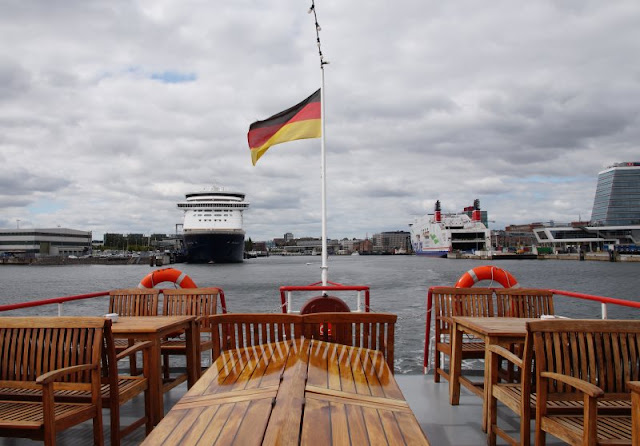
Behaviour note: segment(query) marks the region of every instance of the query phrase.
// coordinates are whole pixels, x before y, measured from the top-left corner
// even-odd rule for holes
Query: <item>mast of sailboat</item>
[[[321,49],[321,45],[319,33],[321,29],[318,23],[314,0],[312,0],[311,6],[308,12],[309,14],[313,13],[315,26],[316,30],[317,44],[320,62],[321,82],[321,203],[321,220],[322,224],[321,233],[322,253],[321,276],[322,285],[326,287],[328,280],[328,268],[327,237],[326,210],[326,161],[325,138],[325,93],[324,70],[324,66],[330,62],[324,60],[323,54]]]

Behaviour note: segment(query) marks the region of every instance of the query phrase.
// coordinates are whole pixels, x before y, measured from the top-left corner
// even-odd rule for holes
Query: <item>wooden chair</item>
[[[435,338],[434,361],[434,382],[440,382],[440,375],[449,381],[449,372],[444,370],[444,364],[441,365],[441,354],[451,357],[451,333],[453,316],[463,316],[494,317],[493,290],[488,288],[465,288],[443,287],[432,287],[431,291],[435,306]],[[463,343],[462,354],[462,359],[473,359],[484,358],[485,352],[485,345],[483,341],[477,339],[469,338]]]
[[[640,444],[640,381],[629,381],[627,384],[631,390],[632,402],[632,443],[636,445]]]
[[[212,351],[213,345],[209,316],[216,314],[218,299],[222,292],[219,288],[210,287],[208,288],[196,288],[168,289],[163,291],[163,315],[169,316],[196,315],[200,334],[199,351]],[[166,391],[184,382],[187,378],[187,374],[185,373],[172,380],[170,378],[169,355],[176,355],[187,356],[186,341],[181,332],[162,341],[161,350],[163,357],[163,372],[165,381],[171,381],[169,385],[165,386]]]
[[[544,315],[554,315],[553,294],[550,290],[542,289],[505,288],[505,289],[495,289],[496,299],[496,312],[498,317],[539,318]],[[514,368],[514,363],[507,361],[507,366],[504,371],[508,381],[512,381],[515,375]],[[518,356],[522,358],[522,345],[515,345],[509,348]]]
[[[116,313],[120,316],[158,316],[159,290],[152,288],[132,288],[130,289],[122,289],[110,291],[109,313]]]
[[[632,444],[632,422],[629,404],[631,397],[627,382],[640,380],[640,321],[602,320],[544,320],[526,323],[533,339],[536,362],[536,445],[545,445],[546,432],[572,445]],[[578,415],[555,414],[548,410],[548,403],[557,399],[583,401],[583,412]],[[609,407],[610,411],[604,412],[602,407]]]
[[[312,313],[303,315],[303,333],[305,338],[321,340],[340,344],[377,350],[382,352],[391,371],[394,371],[394,347],[395,325],[398,315],[385,313],[335,312],[333,313]]]
[[[511,444],[530,445],[530,419],[535,417],[537,395],[535,391],[536,387],[535,365],[532,336],[529,331],[525,342],[521,357],[500,346],[491,346],[490,385],[488,392],[489,397],[488,420],[488,445],[496,445],[496,435],[500,437]],[[564,395],[560,393],[547,400],[547,413],[554,414],[577,414],[583,411],[584,405],[582,400],[576,400],[576,394]],[[497,402],[500,402],[520,417],[520,441],[515,439],[497,425]],[[607,400],[598,402],[598,411],[604,414],[614,414],[630,410],[630,403],[625,395],[621,400],[614,396],[610,396]],[[498,359],[504,359],[518,368],[519,374],[517,382],[500,382],[496,372],[498,365]]]
[[[105,326],[112,322],[103,318],[84,317],[0,317],[0,386],[16,391],[23,390],[28,394],[34,390],[39,392],[39,397],[31,400],[27,398],[9,399],[0,396],[0,436],[25,437],[44,440],[45,445],[55,445],[57,432],[88,420],[93,420],[93,441],[96,446],[104,443],[101,409],[101,392],[100,369],[103,339]],[[79,403],[67,403],[59,401],[54,394],[62,390],[71,392],[80,391],[91,393],[90,401]]]
[[[115,313],[121,316],[157,316],[159,303],[159,289],[149,288],[132,288],[130,289],[121,289],[110,291],[109,309],[108,313]],[[115,349],[118,354],[133,345],[134,340],[120,339],[115,339]],[[138,374],[135,355],[130,355],[130,371],[133,376]]]
[[[150,416],[150,403],[148,391],[148,353],[151,342],[139,342],[118,355],[115,354],[114,340],[111,330],[111,324],[106,324],[104,328],[104,341],[102,350],[101,385],[102,408],[110,409],[111,437],[111,446],[118,446],[122,438],[144,424],[146,428],[146,433],[149,434],[153,427]],[[143,392],[145,400],[144,414],[128,426],[121,428],[120,417],[120,406],[124,404]],[[118,374],[117,361],[139,352],[143,352],[144,360],[144,372],[142,376],[131,376]],[[42,389],[35,388],[26,390],[3,386],[0,380],[0,398],[19,401],[20,400],[37,401],[42,399]],[[54,389],[54,397],[57,401],[71,403],[90,403],[92,394],[89,390]]]
[[[539,318],[543,315],[554,315],[553,294],[551,291],[543,289],[506,288],[495,290],[496,298],[497,316],[528,318]]]
[[[228,313],[209,316],[214,344],[213,349],[213,359],[217,358],[222,351],[282,341],[302,337],[302,315],[277,313],[267,314],[246,314]]]

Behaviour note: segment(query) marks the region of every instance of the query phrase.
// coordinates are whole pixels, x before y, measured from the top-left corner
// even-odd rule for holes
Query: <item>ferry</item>
[[[468,207],[461,213],[442,214],[439,199],[435,205],[435,212],[415,219],[410,225],[410,233],[413,250],[418,255],[445,257],[452,252],[466,252],[489,251],[491,247],[490,229],[482,221],[479,199],[475,199],[473,207]]]
[[[183,236],[186,253],[186,259],[188,263],[239,263],[243,261],[245,231],[243,229],[243,212],[248,208],[250,203],[246,202],[244,193],[229,191],[218,185],[195,192],[186,194],[186,200],[177,204],[178,209],[184,210]]]
[[[457,404],[450,404],[450,388],[447,381],[435,382],[431,364],[434,357],[432,318],[435,306],[433,294],[441,287],[430,287],[427,294],[424,363],[424,375],[406,375],[396,374],[393,378],[430,444],[437,445],[485,444],[488,436],[481,426],[484,416],[482,398],[466,389],[461,390]],[[356,293],[355,304],[349,304],[349,311],[359,312],[371,310],[369,286],[350,286],[330,283],[325,286],[315,284],[304,286],[280,286],[280,307],[283,313],[296,312],[299,306],[294,305],[293,293],[310,292],[321,295],[308,300],[323,299],[327,292],[333,295],[345,292],[352,293],[343,300],[350,303],[351,294]],[[492,266],[479,266],[462,274],[455,286],[469,291],[474,285],[487,287],[496,291],[500,289],[517,288],[521,285],[508,271]],[[79,300],[101,298],[108,295],[108,291],[83,295],[71,296],[0,306],[0,316],[11,316],[13,310],[50,305],[58,305],[58,315],[64,315],[64,307]],[[186,274],[170,268],[153,271],[139,283],[140,288],[154,286],[165,289],[162,283],[170,282],[185,289],[197,286]],[[547,290],[555,297],[582,299],[602,303],[602,315],[592,314],[593,318],[607,318],[607,305],[623,305],[631,311],[640,309],[640,303],[558,290]],[[58,443],[88,444],[92,441],[93,424],[89,421],[61,432],[57,436]],[[177,404],[186,405],[184,397],[188,390],[186,382],[164,392],[164,413],[168,413]],[[498,423],[511,433],[517,435],[520,424],[519,416],[504,410],[497,413]],[[121,418],[136,418],[145,412],[145,399],[138,395],[131,406],[122,406]],[[146,435],[144,427],[140,427],[121,439],[121,445],[157,444],[145,440]],[[34,444],[28,440],[0,437],[0,445]],[[109,444],[109,410],[103,409],[104,436]],[[477,383],[482,380],[482,370],[467,370]],[[226,302],[222,290],[218,289],[221,311],[226,313]],[[547,445],[565,444],[548,435]],[[162,422],[155,429],[165,430],[171,425]],[[261,439],[256,439],[255,444],[261,444]],[[219,444],[232,444],[231,440]],[[499,438],[497,444],[505,444]],[[481,283],[490,280],[489,285]],[[398,320],[398,329],[402,322]]]

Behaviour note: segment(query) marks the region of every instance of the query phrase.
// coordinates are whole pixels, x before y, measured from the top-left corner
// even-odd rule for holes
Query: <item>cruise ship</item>
[[[198,192],[186,194],[186,200],[177,204],[178,208],[184,211],[183,235],[188,263],[238,263],[243,261],[244,244],[243,211],[249,207],[249,203],[245,201],[245,193],[227,191],[224,187],[213,186]]]
[[[463,212],[452,214],[441,214],[440,201],[436,202],[434,214],[429,214],[415,219],[413,223],[409,225],[413,250],[418,255],[424,255],[440,257],[446,257],[449,252],[470,252],[490,250],[491,246],[490,230],[482,221],[479,200],[475,199],[473,207],[466,207]]]

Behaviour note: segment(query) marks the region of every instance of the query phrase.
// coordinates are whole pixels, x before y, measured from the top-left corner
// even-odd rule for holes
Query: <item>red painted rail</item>
[[[77,300],[88,299],[97,297],[108,296],[110,291],[103,291],[100,292],[76,295],[39,300],[23,302],[11,304],[0,305],[0,312],[47,305],[60,304]],[[222,312],[227,313],[226,301],[223,289],[219,289],[220,293],[220,303]],[[159,292],[163,292],[162,288]]]
[[[606,319],[606,304],[610,304],[640,309],[640,302],[626,300],[602,296],[552,289],[548,289],[555,295],[561,295],[574,298],[599,302],[603,305],[603,319]],[[433,303],[432,291],[441,287],[434,286],[429,288],[427,296],[426,329],[423,365],[424,373],[427,373],[429,364],[429,347],[430,341],[431,319]]]
[[[72,301],[93,298],[109,295],[109,291],[105,291],[101,292],[91,293],[63,297],[59,297],[41,300],[23,302],[12,304],[0,305],[0,312],[32,307],[55,304],[59,304]]]
[[[304,286],[280,286],[281,304],[282,313],[287,313],[289,309],[286,294],[295,291],[318,292],[324,294],[324,292],[332,292],[355,291],[361,292],[364,291],[365,295],[365,312],[370,312],[370,290],[368,286],[360,285],[344,285],[332,282],[328,282],[330,285],[323,286],[319,282]],[[360,304],[358,298],[357,309],[359,311]]]

